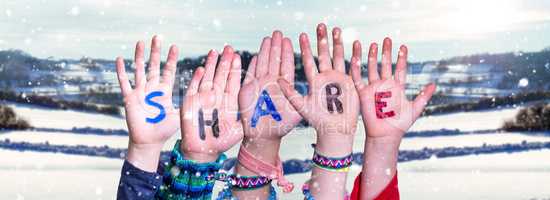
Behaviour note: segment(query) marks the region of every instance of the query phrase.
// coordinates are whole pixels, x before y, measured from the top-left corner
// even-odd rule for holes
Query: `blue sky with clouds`
[[[422,61],[483,52],[536,51],[550,46],[550,1],[546,0],[358,0],[351,1],[315,0],[298,1],[282,0],[278,1],[256,0],[157,0],[153,1],[137,0],[1,0],[0,5],[0,49],[21,49],[39,57],[78,58],[85,56],[111,59],[118,55],[130,58],[133,54],[133,46],[136,40],[149,40],[153,34],[163,35],[164,44],[175,43],[180,47],[181,56],[194,56],[204,54],[210,49],[221,49],[224,44],[232,44],[236,49],[256,51],[262,38],[275,29],[281,30],[294,41],[295,50],[298,50],[297,37],[302,32],[313,34],[317,23],[324,22],[331,26],[339,26],[343,29],[347,52],[350,52],[351,42],[357,38],[365,45],[373,41],[380,42],[386,36],[391,36],[396,44],[408,44],[413,61]]]

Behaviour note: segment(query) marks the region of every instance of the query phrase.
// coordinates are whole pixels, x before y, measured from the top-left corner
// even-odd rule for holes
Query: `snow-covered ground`
[[[74,127],[89,127],[105,129],[126,129],[127,127],[124,118],[89,112],[82,112],[70,110],[49,109],[30,105],[15,103],[8,103],[5,105],[12,107],[17,114],[28,121],[33,127],[48,128],[71,129]]]
[[[402,199],[440,199],[457,200],[470,199],[474,200],[491,199],[509,200],[528,199],[546,199],[550,197],[550,161],[548,157],[550,150],[543,150],[509,154],[498,154],[450,158],[408,162],[399,164],[399,183]],[[3,177],[1,186],[3,199],[113,199],[116,193],[122,160],[47,153],[23,152],[0,150],[0,156],[7,159],[0,159],[0,177]],[[303,174],[289,175],[288,179],[299,186],[310,177],[308,172]],[[304,198],[298,189],[289,194],[278,193],[282,199],[300,199]],[[354,166],[349,174],[347,186],[350,191],[353,179],[360,171],[360,166]],[[217,184],[217,192],[222,184]]]
[[[462,131],[469,131],[493,129],[501,128],[505,121],[513,119],[517,112],[523,107],[517,107],[515,108],[508,108],[497,110],[478,111],[468,112],[464,112],[442,115],[429,116],[418,119],[415,124],[411,127],[411,131],[437,130],[444,129],[458,129]]]
[[[544,150],[509,154],[498,154],[460,157],[408,162],[399,164],[399,178],[401,194],[404,199],[513,199],[550,198],[550,191],[544,188],[550,188],[550,158],[550,150]],[[4,199],[113,199],[118,182],[122,160],[51,153],[25,152],[0,150],[0,177],[3,177],[0,186]],[[107,129],[125,129],[126,125],[123,118],[85,112],[46,109],[27,105],[10,103],[17,113],[28,120],[34,127],[64,129],[88,127]],[[423,131],[444,129],[458,129],[463,131],[487,130],[500,128],[503,122],[514,117],[519,108],[437,115],[419,119],[413,127],[411,131]],[[550,137],[528,135],[519,133],[491,133],[483,134],[413,138],[405,138],[401,146],[402,150],[413,150],[427,147],[434,148],[454,146],[480,146],[484,144],[497,144],[542,141],[550,141]],[[7,138],[13,141],[24,141],[36,143],[47,141],[51,144],[57,144],[97,146],[107,146],[117,148],[126,148],[128,141],[127,136],[111,136],[83,135],[55,132],[12,131],[0,133],[0,140]],[[314,131],[310,128],[299,128],[284,138],[280,153],[283,160],[295,158],[302,159],[310,158],[314,150],[308,145],[315,141]],[[361,122],[359,124],[354,147],[354,152],[362,152],[365,135]],[[289,179],[299,186],[309,177],[309,173],[289,175]],[[299,189],[290,194],[279,193],[282,199],[302,199]],[[353,179],[360,170],[360,166],[353,166],[347,186],[350,190]],[[170,149],[180,134],[176,134],[166,145],[165,150]],[[227,153],[229,157],[236,156],[237,146]]]

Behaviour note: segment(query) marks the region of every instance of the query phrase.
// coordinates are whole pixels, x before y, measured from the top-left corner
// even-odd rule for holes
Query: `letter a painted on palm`
[[[260,117],[267,115],[271,115],[272,118],[276,121],[281,121],[282,119],[271,99],[267,91],[263,90],[259,98],[255,107],[255,110],[251,120],[251,126],[255,128]],[[264,107],[264,103],[265,105],[265,110]]]

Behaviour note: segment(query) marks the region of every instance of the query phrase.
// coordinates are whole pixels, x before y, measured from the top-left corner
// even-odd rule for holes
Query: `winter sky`
[[[372,41],[380,42],[386,36],[391,36],[396,44],[406,43],[410,49],[411,59],[417,61],[439,59],[453,56],[487,52],[493,53],[515,51],[537,51],[550,46],[550,1],[544,0],[373,0],[336,1],[332,0],[282,1],[252,0],[115,0],[1,0],[0,5],[0,49],[21,49],[37,57],[78,58],[84,56],[112,59],[119,54],[129,58],[133,55],[134,42],[138,40],[149,40],[153,34],[163,35],[165,46],[173,42],[180,47],[181,56],[194,56],[204,54],[210,49],[221,49],[224,44],[232,44],[236,49],[256,51],[262,38],[275,29],[281,30],[294,41],[295,50],[299,49],[296,42],[299,32],[314,33],[316,24],[322,22],[343,28],[348,54],[351,41],[359,39],[365,46]]]

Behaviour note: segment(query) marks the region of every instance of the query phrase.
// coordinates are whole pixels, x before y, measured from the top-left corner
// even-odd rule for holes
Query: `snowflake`
[[[24,41],[24,42],[26,45],[30,45],[32,43],[32,39],[30,38],[26,38]]]
[[[294,15],[295,20],[302,20],[304,17],[304,13],[302,12],[295,12]]]
[[[221,21],[218,19],[214,19],[213,21],[212,19],[212,24],[213,24],[216,30],[220,30],[222,25]]]
[[[70,15],[74,16],[78,16],[80,13],[80,8],[77,6],[73,6],[68,13]]]
[[[524,87],[528,86],[529,82],[530,81],[526,78],[521,78],[523,79],[520,79],[518,83],[518,87]]]

